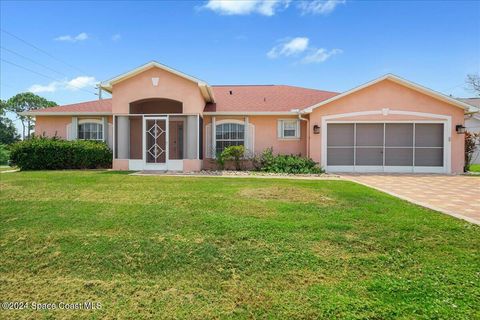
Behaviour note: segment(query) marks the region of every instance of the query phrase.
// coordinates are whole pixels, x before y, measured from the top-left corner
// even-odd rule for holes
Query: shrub
[[[8,165],[9,156],[10,154],[9,150],[8,150],[6,145],[2,144],[0,144],[0,165]]]
[[[465,158],[464,171],[467,172],[469,171],[473,155],[480,145],[480,133],[468,132],[467,130],[465,133]]]
[[[112,161],[112,152],[104,142],[79,140],[71,141],[61,140],[57,138],[48,138],[43,137],[39,138],[34,138],[16,143],[11,148],[10,160],[12,165],[16,165],[22,170],[44,170],[67,169],[81,169],[110,168]]]
[[[318,174],[324,172],[312,159],[295,155],[274,155],[272,148],[268,148],[263,151],[261,155],[254,160],[255,164],[254,165],[258,170],[266,172],[282,173],[301,174]]]
[[[241,160],[244,158],[245,154],[245,148],[242,144],[238,146],[230,146],[224,149],[217,157],[217,162],[223,170],[226,161],[233,161],[235,166],[236,171],[237,170],[241,170]]]

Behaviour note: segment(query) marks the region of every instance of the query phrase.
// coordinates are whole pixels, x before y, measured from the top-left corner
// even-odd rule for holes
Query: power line
[[[0,59],[0,60],[4,62],[12,65],[25,70],[33,73],[46,78],[59,82],[64,82],[62,81],[52,77],[36,71],[31,69],[15,63],[4,59]],[[94,93],[86,90],[80,87],[70,84],[69,85],[71,86],[78,89],[88,93],[91,94],[96,94]]]
[[[40,66],[51,71],[64,76],[68,77],[67,75],[63,73],[49,67],[30,58],[12,50],[4,47],[2,46],[0,46],[0,48],[4,50],[14,54]]]
[[[49,79],[51,80],[58,81],[58,79],[56,79],[47,75],[40,73],[36,71],[20,65],[9,61],[2,58],[1,61],[5,62],[12,65],[25,70],[36,74]]]
[[[58,58],[46,51],[21,38],[9,32],[4,29],[0,28],[1,31],[22,42],[50,57],[51,58],[56,60],[74,69],[83,73],[85,73],[84,71]]]

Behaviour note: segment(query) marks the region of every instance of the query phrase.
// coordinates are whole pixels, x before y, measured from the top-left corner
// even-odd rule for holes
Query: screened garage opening
[[[350,172],[445,172],[445,142],[444,123],[358,123],[327,123],[327,171]]]

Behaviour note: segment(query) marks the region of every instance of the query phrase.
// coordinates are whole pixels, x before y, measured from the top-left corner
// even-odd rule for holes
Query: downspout
[[[298,119],[306,122],[306,144],[307,142],[306,149],[306,155],[309,159],[310,157],[310,127],[309,123],[310,123],[309,119],[305,118],[302,117],[302,115],[301,111],[297,109],[296,111],[298,114]]]
[[[310,157],[310,123],[309,119],[304,118],[300,115],[302,114],[298,114],[298,118],[301,120],[306,122],[306,140],[307,144],[306,149],[306,155],[309,159]]]

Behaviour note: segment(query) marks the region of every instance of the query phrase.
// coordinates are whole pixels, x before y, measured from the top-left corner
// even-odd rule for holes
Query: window
[[[279,120],[278,125],[278,137],[284,139],[292,139],[299,138],[300,136],[300,125],[299,120],[294,119],[292,120]]]
[[[215,150],[216,154],[221,153],[226,147],[233,146],[244,145],[244,125],[235,123],[224,123],[222,124],[216,125],[216,143]]]
[[[100,123],[89,122],[85,122],[78,125],[78,139],[89,140],[103,140],[103,125]]]

